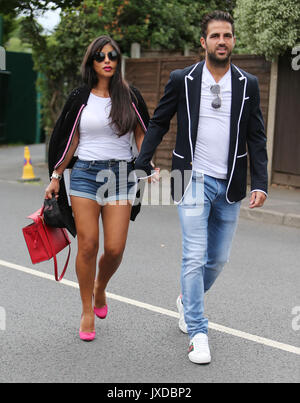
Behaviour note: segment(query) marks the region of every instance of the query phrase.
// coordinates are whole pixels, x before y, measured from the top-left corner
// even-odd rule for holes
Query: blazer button
[[[191,163],[190,161],[190,165],[193,165],[192,161]]]

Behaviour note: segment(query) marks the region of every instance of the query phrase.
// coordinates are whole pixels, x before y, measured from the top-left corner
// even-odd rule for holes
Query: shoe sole
[[[189,360],[193,363],[198,364],[202,365],[201,364],[205,365],[206,364],[210,364],[211,362],[211,357],[210,357],[205,360],[204,359],[200,360],[195,359],[191,357],[190,356],[189,354],[188,358],[189,356]]]

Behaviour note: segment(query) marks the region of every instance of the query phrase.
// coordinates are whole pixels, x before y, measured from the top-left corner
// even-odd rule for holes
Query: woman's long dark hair
[[[97,51],[101,51],[105,45],[110,44],[118,54],[118,62],[116,70],[110,81],[109,90],[111,101],[111,110],[110,115],[111,125],[120,137],[121,136],[135,130],[137,123],[136,115],[132,106],[131,93],[129,86],[122,76],[121,67],[121,52],[116,42],[110,36],[100,36],[93,41],[89,46],[84,57],[81,68],[82,76],[84,83],[88,86],[90,90],[96,86],[98,82],[98,77],[93,67],[93,56]]]

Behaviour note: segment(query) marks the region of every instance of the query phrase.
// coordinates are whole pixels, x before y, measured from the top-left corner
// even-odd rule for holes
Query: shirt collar
[[[229,68],[229,69],[226,73],[221,79],[218,83],[217,83],[210,72],[207,67],[206,62],[205,63],[203,69],[202,81],[209,85],[213,85],[218,84],[221,85],[228,81],[227,80],[231,79],[231,68]]]

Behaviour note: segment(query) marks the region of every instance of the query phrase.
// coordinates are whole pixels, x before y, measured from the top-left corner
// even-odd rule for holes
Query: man
[[[182,70],[173,71],[166,86],[164,94],[151,120],[135,167],[151,174],[151,167],[149,163],[157,147],[169,129],[170,121],[176,112],[178,125],[176,143],[172,158],[172,172],[180,170],[181,180],[176,174],[171,184],[173,198],[178,207],[183,239],[183,250],[181,284],[182,294],[176,302],[180,313],[179,328],[190,335],[189,358],[193,363],[204,364],[211,362],[211,356],[207,338],[208,322],[204,315],[204,293],[209,290],[229,258],[230,250],[237,224],[241,200],[246,196],[247,180],[247,154],[250,158],[251,190],[250,208],[262,207],[267,195],[267,164],[266,139],[263,120],[260,108],[260,98],[257,78],[232,64],[230,57],[236,41],[234,34],[234,22],[230,14],[218,10],[203,18],[201,44],[205,51],[205,60]]]

